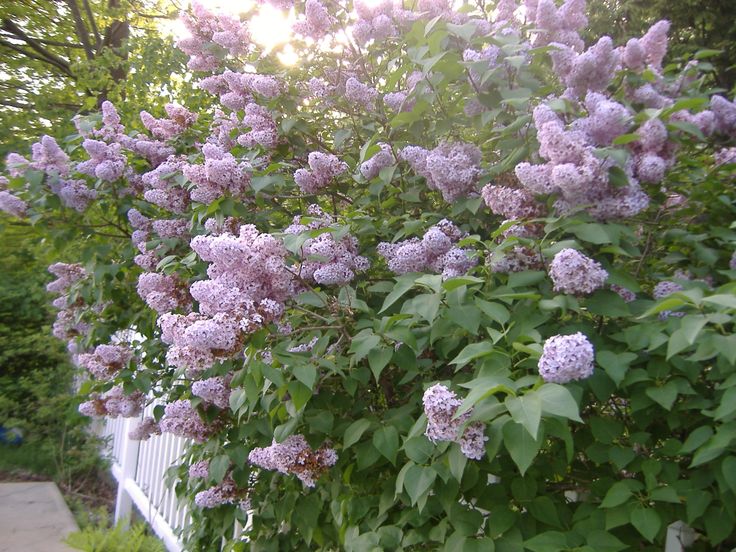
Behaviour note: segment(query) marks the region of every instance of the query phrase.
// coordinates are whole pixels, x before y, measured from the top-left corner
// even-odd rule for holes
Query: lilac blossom
[[[192,385],[192,393],[197,396],[221,409],[229,409],[229,399],[231,392],[229,384],[231,378],[227,377],[218,376],[196,381]]]
[[[126,367],[132,358],[133,354],[129,347],[122,345],[116,345],[104,344],[96,347],[93,353],[84,353],[77,355],[77,362],[79,366],[87,370],[98,380],[109,380],[115,377],[120,371]]]
[[[319,476],[337,462],[338,457],[334,449],[324,446],[316,450],[311,449],[303,435],[290,435],[283,442],[278,443],[274,440],[271,446],[251,450],[248,459],[250,463],[266,470],[278,471],[279,473],[296,475],[306,487],[314,487]]]
[[[475,145],[467,143],[444,143],[430,151],[416,146],[406,146],[399,154],[400,158],[408,162],[417,174],[424,177],[429,188],[440,191],[445,201],[452,202],[462,197],[466,197],[476,192],[475,184],[481,172],[480,168],[481,152]]]
[[[369,159],[360,165],[360,171],[365,179],[370,180],[377,177],[382,169],[395,164],[396,160],[392,152],[390,145],[385,143],[378,143],[380,150]]]
[[[199,443],[205,442],[212,434],[215,430],[215,427],[206,425],[199,415],[197,411],[188,400],[177,400],[166,405],[164,415],[159,424],[162,431],[191,439]]]
[[[145,397],[139,390],[129,395],[125,395],[122,386],[118,385],[103,394],[91,393],[91,400],[84,402],[79,405],[79,412],[87,416],[96,417],[108,416],[109,417],[134,417],[139,415],[142,411]]]
[[[578,332],[570,335],[558,335],[548,338],[544,343],[543,352],[538,364],[539,372],[545,382],[564,384],[576,380],[585,379],[593,375],[594,367],[594,347],[583,333]]]
[[[457,398],[456,394],[443,385],[436,384],[426,390],[423,396],[423,406],[427,421],[427,426],[425,433],[428,439],[434,443],[438,441],[451,441],[460,443],[463,454],[470,459],[480,460],[485,452],[485,443],[488,439],[484,434],[485,425],[481,422],[473,422],[463,429],[471,416],[473,408],[456,417],[455,414],[463,402]]]
[[[470,256],[470,250],[460,248],[455,245],[465,234],[451,222],[445,219],[429,229],[421,239],[415,238],[396,243],[381,242],[377,248],[378,253],[387,261],[390,270],[397,274],[427,271],[441,273],[444,279],[460,276],[465,274],[478,263],[476,258]]]
[[[346,171],[348,166],[335,155],[319,152],[311,152],[308,157],[308,162],[310,169],[298,169],[294,175],[294,181],[303,193],[308,194],[314,194],[327,187],[338,176]]]
[[[134,429],[129,432],[129,438],[132,440],[145,441],[149,440],[152,435],[161,435],[161,430],[158,423],[151,417],[144,417],[138,425]]]
[[[587,295],[603,287],[609,273],[602,268],[600,264],[574,249],[566,248],[556,254],[549,266],[549,274],[554,284],[554,290],[577,295]]]
[[[109,145],[104,142],[90,139],[85,139],[82,145],[90,156],[89,160],[79,163],[76,167],[77,171],[90,176],[96,177],[104,181],[112,182],[122,176],[126,165],[126,159],[120,152],[121,146],[117,142]]]

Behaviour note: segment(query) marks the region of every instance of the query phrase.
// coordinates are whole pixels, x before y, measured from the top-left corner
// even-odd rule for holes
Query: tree
[[[172,16],[165,9],[175,9],[167,2],[111,0],[63,0],[47,2],[28,0],[13,0],[0,5],[0,45],[2,78],[0,82],[0,125],[2,129],[0,155],[19,149],[48,128],[62,128],[71,133],[71,115],[96,109],[107,99],[117,101],[125,99],[130,106],[155,105],[159,96],[171,91],[169,75],[181,70],[181,58],[170,45],[170,39],[159,35],[157,22]]]
[[[733,545],[736,343],[734,339],[734,189],[736,103],[713,92],[696,68],[665,65],[668,23],[661,21],[619,50],[607,36],[585,44],[579,34],[587,21],[581,1],[526,3],[526,22],[518,21],[512,0],[492,7],[421,2],[412,10],[386,3],[328,4],[310,0],[298,5],[293,40],[281,48],[264,48],[249,40],[257,10],[234,17],[214,14],[197,5],[183,19],[192,36],[179,41],[195,81],[182,105],[166,105],[164,116],[121,117],[112,103],[78,122],[79,132],[59,143],[47,135],[33,146],[31,158],[9,157],[8,189],[0,192],[2,208],[48,228],[49,240],[75,244],[52,269],[59,313],[54,331],[81,351],[76,361],[91,374],[83,414],[136,416],[154,395],[164,401],[136,431],[142,439],[164,430],[194,441],[177,470],[177,490],[193,509],[185,540],[191,550],[209,550],[231,537],[234,520],[247,524],[250,549],[544,550],[662,548],[669,523],[682,519],[702,534],[700,549]],[[241,551],[245,543],[228,541],[227,548]]]
[[[640,2],[633,0],[598,0],[591,3],[590,11],[591,23],[588,33],[592,37],[608,34],[619,42],[624,38],[641,34],[664,14],[672,24],[670,50],[672,59],[691,59],[698,51],[706,48],[720,51],[706,54],[701,51],[699,59],[714,66],[714,79],[717,85],[727,90],[733,90],[736,85],[736,31],[731,21],[733,8],[730,2],[723,0],[694,1],[688,0]]]

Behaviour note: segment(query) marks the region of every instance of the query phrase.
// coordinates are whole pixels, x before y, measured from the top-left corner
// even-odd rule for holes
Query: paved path
[[[68,533],[78,530],[74,519],[56,485],[50,482],[20,482],[18,483],[0,483],[0,552],[68,552],[73,550],[62,542]]]

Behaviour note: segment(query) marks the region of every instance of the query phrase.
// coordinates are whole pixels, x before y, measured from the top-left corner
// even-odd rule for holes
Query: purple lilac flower
[[[556,254],[549,267],[549,274],[554,284],[554,290],[577,295],[587,295],[602,287],[608,277],[608,273],[602,268],[600,264],[574,249],[566,248]]]
[[[538,364],[540,376],[547,382],[562,384],[590,377],[593,373],[594,367],[594,349],[592,345],[584,334],[578,332],[571,335],[557,335],[549,338],[544,342],[543,353]]]
[[[314,487],[319,476],[336,463],[338,458],[335,450],[324,446],[316,451],[311,449],[303,435],[298,434],[287,437],[282,443],[278,443],[274,440],[271,446],[262,448],[254,448],[249,455],[249,462],[266,470],[271,470],[286,474],[295,474],[306,487]]]
[[[474,422],[470,424],[461,432],[462,427],[468,420],[472,414],[472,409],[455,418],[455,414],[463,402],[457,398],[456,394],[441,384],[436,384],[426,390],[423,397],[423,403],[424,411],[427,417],[427,426],[425,434],[431,442],[444,441],[452,441],[460,444],[463,454],[471,459],[480,460],[485,452],[485,443],[488,439],[484,434],[484,424],[480,422]]]

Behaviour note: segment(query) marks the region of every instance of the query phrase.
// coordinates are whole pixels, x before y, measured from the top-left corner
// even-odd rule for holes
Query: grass
[[[34,474],[38,476],[45,476],[52,480],[57,470],[52,452],[40,443],[28,442],[20,445],[14,445],[0,444],[0,479],[17,478]]]

